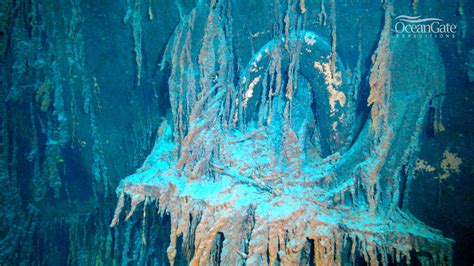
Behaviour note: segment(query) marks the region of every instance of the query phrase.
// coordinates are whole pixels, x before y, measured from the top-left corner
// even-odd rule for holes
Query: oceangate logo
[[[443,19],[430,17],[426,18],[421,18],[421,16],[414,16],[400,15],[395,18],[396,22],[395,22],[393,31],[395,32],[397,37],[420,38],[428,37],[435,38],[455,38],[457,31],[457,25],[446,22]]]

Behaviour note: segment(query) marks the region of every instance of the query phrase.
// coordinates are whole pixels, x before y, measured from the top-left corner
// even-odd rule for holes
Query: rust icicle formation
[[[389,64],[391,56],[390,43],[391,35],[390,31],[391,27],[391,18],[393,11],[393,7],[391,2],[386,2],[384,6],[385,12],[384,19],[384,23],[377,49],[372,57],[372,61],[373,65],[371,70],[371,74],[369,79],[370,93],[368,100],[368,105],[373,107],[371,109],[371,114],[373,125],[373,129],[377,132],[384,129],[379,129],[379,123],[382,122],[382,128],[386,121],[387,103],[388,91],[386,86],[390,86],[389,82],[390,78]]]
[[[134,43],[134,48],[136,67],[137,77],[136,75],[137,80],[136,81],[138,86],[142,85],[141,84],[142,74],[142,63],[143,59],[142,50],[142,31],[141,0],[127,0],[128,9],[123,19],[124,24],[127,24],[131,19],[131,24],[132,32]],[[149,12],[150,20],[152,17],[151,6]]]
[[[392,41],[389,31],[392,7],[388,2],[385,6],[385,23],[373,61],[369,82],[371,91],[368,102],[372,107],[372,114],[359,133],[355,134],[355,99],[347,94],[354,89],[336,52],[335,1],[331,1],[332,46],[316,33],[300,30],[299,17],[307,11],[303,1],[290,2],[284,21],[295,23],[285,25],[285,35],[270,41],[257,52],[240,75],[238,85],[234,86],[235,74],[232,50],[232,13],[230,1],[210,2],[198,1],[196,7],[183,16],[168,44],[162,64],[171,66],[169,85],[172,120],[161,123],[155,148],[138,172],[124,179],[118,189],[120,197],[111,227],[118,223],[127,198],[131,198],[131,205],[125,219],[130,218],[141,203],[148,205],[155,201],[160,215],[169,215],[171,219],[170,245],[166,253],[172,266],[178,255],[177,238],[182,235],[184,252],[190,265],[205,265],[219,262],[223,265],[299,265],[312,261],[318,265],[346,264],[361,259],[372,265],[404,262],[409,263],[414,255],[418,261],[437,264],[450,264],[452,241],[402,210],[405,191],[399,191],[401,167],[406,166],[409,181],[414,170],[421,125],[430,100],[444,90],[444,72],[439,53],[418,53],[430,65],[394,65],[388,58],[420,50],[425,46],[437,51],[436,45],[428,40],[416,45],[407,40]],[[421,81],[406,81],[402,76],[406,69],[418,71],[430,83],[420,87]],[[360,82],[360,72],[354,80]]]

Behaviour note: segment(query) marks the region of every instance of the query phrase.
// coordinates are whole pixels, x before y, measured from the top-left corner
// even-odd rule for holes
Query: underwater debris
[[[401,77],[406,69],[423,69],[428,77],[439,75],[419,63],[403,68],[390,62],[391,53],[397,56],[411,50],[419,51],[423,45],[432,46],[431,42],[413,47],[411,42],[401,41],[391,44],[389,30],[392,7],[390,3],[385,4],[385,23],[373,61],[370,79],[372,115],[352,147],[347,147],[347,140],[352,141],[352,128],[355,117],[353,98],[345,96],[352,88],[335,49],[335,1],[331,7],[331,16],[333,45],[329,45],[323,38],[312,32],[298,30],[297,8],[290,3],[285,15],[284,35],[269,42],[256,52],[240,76],[238,91],[228,84],[235,74],[227,63],[232,56],[228,39],[223,30],[231,18],[227,1],[218,1],[208,9],[199,4],[181,20],[168,44],[164,60],[171,65],[170,96],[173,118],[160,127],[160,135],[151,154],[139,170],[122,181],[117,191],[120,197],[111,226],[117,225],[126,199],[131,198],[131,208],[125,219],[129,219],[139,204],[155,202],[159,214],[169,214],[171,220],[170,243],[166,253],[172,266],[177,258],[177,240],[180,236],[190,265],[219,263],[226,265],[248,264],[253,265],[273,265],[278,261],[283,265],[295,265],[307,259],[308,244],[317,265],[345,264],[360,258],[369,264],[410,263],[413,255],[435,264],[450,264],[452,242],[399,208],[400,192],[399,188],[401,167],[405,165],[413,171],[421,128],[431,96],[444,89],[442,82],[415,89],[419,82],[412,82],[407,86]],[[321,156],[306,156],[310,152],[317,153],[317,145],[310,144],[309,134],[314,134],[324,151]],[[441,72],[439,53],[420,53],[420,58],[428,57]],[[203,32],[202,47],[191,46],[194,32]],[[391,108],[398,108],[398,117],[390,117]],[[302,122],[292,120],[302,113],[307,114]],[[413,105],[407,104],[405,93],[410,94]],[[188,217],[198,217],[200,222],[192,223]],[[317,109],[309,109],[313,100],[317,102]],[[408,146],[393,144],[408,140]],[[206,16],[208,21],[196,18]],[[314,125],[315,115],[318,123]]]
[[[465,88],[466,59],[447,52],[441,59],[437,44],[444,50],[457,41],[468,50],[467,39],[399,40],[397,33],[389,37],[390,60],[384,61],[381,45],[385,20],[379,4],[357,1],[254,0],[250,1],[215,0],[177,1],[134,0],[122,1],[13,1],[0,4],[0,39],[7,49],[2,54],[0,102],[0,200],[0,264],[90,265],[129,264],[145,265],[232,264],[260,265],[411,264],[434,265],[451,264],[452,248],[464,247],[464,220],[455,215],[439,216],[446,211],[464,210],[468,201],[457,200],[466,191],[462,184],[469,159],[469,143],[447,150],[462,160],[459,171],[441,182],[434,178],[443,174],[441,162],[422,161],[423,153],[435,150],[428,142],[445,143],[451,137],[468,140],[467,127],[453,120],[471,109],[468,104],[446,106],[441,114],[444,94],[451,105],[456,98],[470,104]],[[461,26],[461,17],[454,2],[445,8],[431,0],[415,1],[394,3],[394,14],[431,14]],[[384,77],[380,101],[384,108],[375,131],[371,111],[378,103],[366,106],[372,78]],[[434,195],[431,189],[437,185],[440,190],[457,188],[442,204],[463,203],[434,213],[431,206],[416,205]],[[436,226],[451,225],[458,244],[413,217],[425,213]],[[417,174],[427,171],[428,179],[414,181],[431,186],[410,186]],[[121,178],[139,169],[120,183],[117,206],[112,199]],[[435,135],[443,129],[443,123],[461,131]],[[467,19],[472,4],[463,0],[464,15]],[[424,138],[427,123],[430,131],[435,138]],[[457,163],[443,162],[447,172]],[[445,74],[443,61],[450,65]],[[419,3],[416,11],[409,3]],[[128,22],[123,22],[128,9]]]

